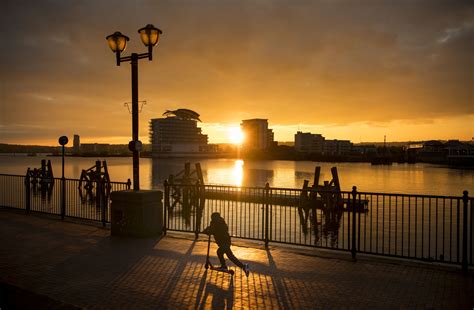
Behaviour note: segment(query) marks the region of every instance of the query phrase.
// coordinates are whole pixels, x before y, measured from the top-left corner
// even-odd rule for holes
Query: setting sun
[[[230,143],[236,144],[240,144],[242,143],[244,139],[244,135],[240,128],[241,127],[229,127],[228,130],[228,138]]]

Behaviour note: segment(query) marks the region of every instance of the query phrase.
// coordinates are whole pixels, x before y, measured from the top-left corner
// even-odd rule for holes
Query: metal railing
[[[164,183],[165,230],[194,232],[197,236],[210,222],[210,217],[213,212],[219,212],[227,222],[231,236],[239,238],[262,240],[267,244],[273,242],[293,244],[346,251],[350,251],[355,259],[356,253],[364,253],[430,261],[459,264],[466,268],[473,265],[473,227],[474,221],[473,198],[469,198],[466,190],[462,197],[358,192],[355,186],[352,191],[319,191],[285,188],[259,187],[244,187],[209,185],[179,185]]]
[[[104,226],[110,222],[110,193],[114,191],[130,189],[131,182],[112,182],[108,183],[100,182],[93,182],[91,188],[85,189],[79,186],[81,180],[75,179],[67,179],[55,178],[48,182],[39,182],[28,177],[16,175],[0,174],[0,207],[5,207],[19,209],[23,209],[27,212],[35,212],[53,214],[63,217],[69,217],[89,220],[101,222]]]
[[[197,236],[209,224],[212,212],[219,212],[228,223],[230,236],[264,241],[267,246],[269,242],[284,243],[347,251],[355,258],[357,253],[364,253],[457,264],[461,264],[464,270],[473,265],[474,215],[474,199],[465,191],[461,197],[360,192],[354,187],[352,191],[329,192],[306,189],[260,187],[245,187],[210,185],[180,185],[164,183],[164,230],[192,232]],[[110,182],[110,186],[96,182],[89,190],[80,189],[78,179],[55,179],[48,184],[35,183],[24,176],[0,174],[0,206],[24,210],[28,212],[40,212],[101,222],[105,226],[110,220],[110,192],[130,189],[130,182]]]

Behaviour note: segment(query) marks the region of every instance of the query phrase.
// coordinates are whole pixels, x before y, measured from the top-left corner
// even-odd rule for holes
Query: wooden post
[[[40,177],[40,184],[43,185],[44,181],[45,183],[46,175],[46,160],[42,159],[44,160],[41,160]]]
[[[332,167],[331,170],[333,180],[332,181],[334,185],[336,192],[336,203],[338,207],[341,206],[342,200],[343,202],[342,198],[339,180],[338,175],[337,167]]]
[[[201,167],[200,163],[196,163],[195,166],[198,180],[200,185],[204,185],[205,184],[204,181]]]
[[[185,167],[183,179],[183,204],[183,209],[185,209],[185,210],[190,206],[189,203],[189,193],[190,187],[189,189],[190,183],[190,164],[188,161],[186,164],[185,162]]]
[[[308,186],[309,182],[308,180],[304,180],[304,182],[300,196],[300,207],[304,207],[306,204],[308,196]]]
[[[315,169],[314,177],[313,182],[313,187],[317,187],[319,185],[319,181],[321,168],[320,166],[316,166]]]

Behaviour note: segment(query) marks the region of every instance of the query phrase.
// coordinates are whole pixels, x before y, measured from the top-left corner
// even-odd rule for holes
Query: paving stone
[[[171,233],[164,238],[140,239],[110,237],[110,231],[98,226],[74,223],[55,219],[0,210],[0,282],[70,305],[86,308],[175,309],[245,308],[260,309],[395,308],[461,308],[472,309],[474,305],[474,274],[462,275],[458,267],[448,268],[432,264],[410,263],[400,260],[389,260],[367,257],[352,261],[349,253],[332,253],[315,249],[271,245],[268,250],[260,243],[235,239],[232,248],[236,256],[251,265],[251,272],[248,278],[236,266],[230,266],[236,271],[234,276],[204,269],[207,246],[207,239],[193,240],[193,234]],[[212,261],[217,264],[214,243],[211,247]]]

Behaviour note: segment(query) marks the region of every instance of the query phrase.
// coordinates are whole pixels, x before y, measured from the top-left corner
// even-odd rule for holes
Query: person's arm
[[[211,226],[209,226],[207,227],[203,230],[204,235],[205,234],[210,235],[212,234],[212,230]]]

